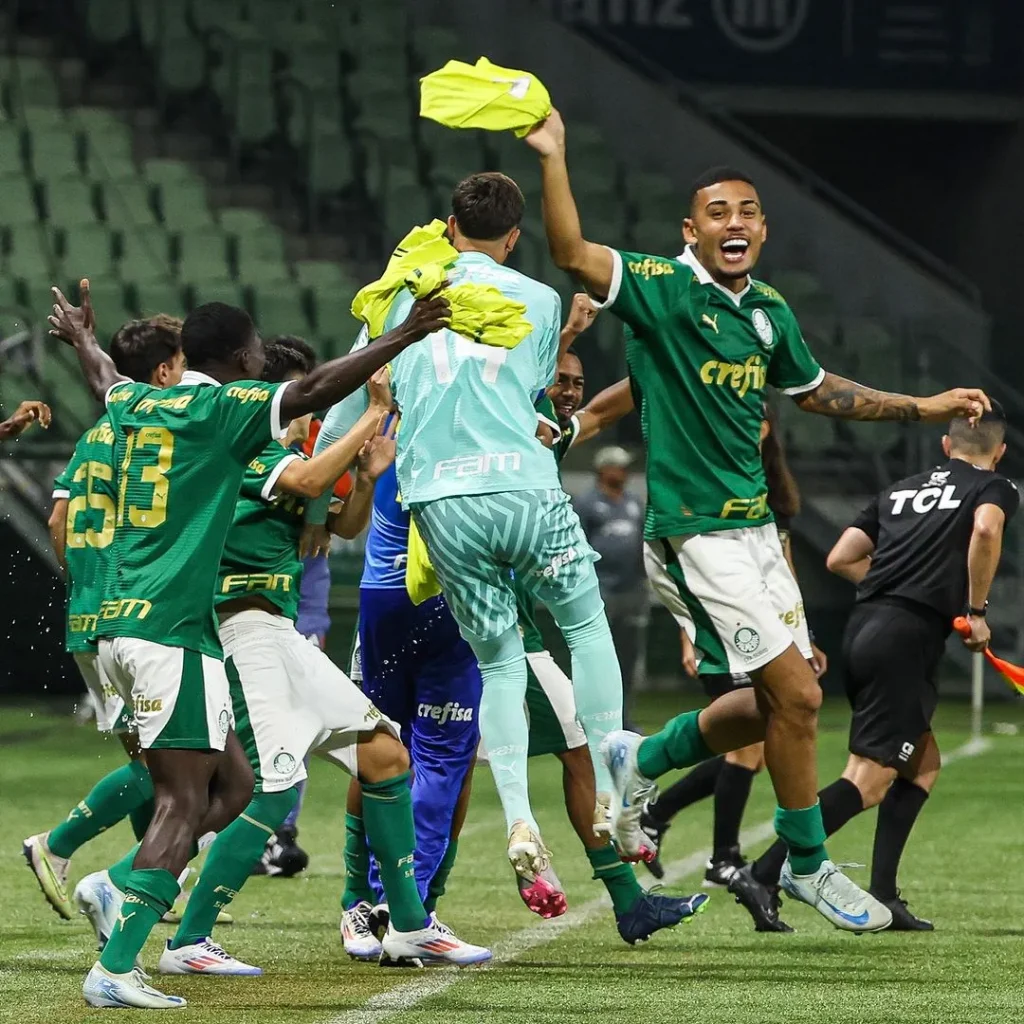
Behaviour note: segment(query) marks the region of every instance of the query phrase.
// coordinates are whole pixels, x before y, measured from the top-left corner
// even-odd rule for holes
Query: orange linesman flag
[[[1010,684],[1019,693],[1024,695],[1024,668],[1015,665],[995,656],[987,646],[983,652],[989,662]],[[967,619],[961,616],[954,619],[953,626],[954,630],[963,636],[968,637],[971,633],[971,628]]]

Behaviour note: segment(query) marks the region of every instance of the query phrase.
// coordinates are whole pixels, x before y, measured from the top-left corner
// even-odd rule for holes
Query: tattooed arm
[[[990,410],[990,403],[984,391],[974,388],[956,388],[931,397],[921,398],[875,390],[831,373],[826,372],[821,384],[812,391],[795,396],[795,401],[805,411],[844,419],[943,422],[960,417],[968,418],[972,424],[976,423],[984,412]]]

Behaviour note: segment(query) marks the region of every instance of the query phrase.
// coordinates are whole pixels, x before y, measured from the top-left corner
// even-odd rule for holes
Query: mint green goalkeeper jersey
[[[508,297],[523,304],[534,330],[513,350],[479,344],[448,330],[439,331],[404,350],[390,365],[392,387],[401,415],[396,467],[402,504],[407,507],[447,497],[560,487],[555,460],[536,436],[535,399],[554,379],[559,344],[561,303],[556,291],[478,252],[462,253],[449,273],[450,284],[476,283],[494,286]],[[315,446],[317,452],[344,435],[368,407],[368,391],[364,387],[333,407],[326,415]],[[415,300],[404,291],[389,309],[385,331],[404,322]],[[310,502],[309,520],[323,521],[326,502]],[[356,341],[354,349],[370,344],[365,329]]]

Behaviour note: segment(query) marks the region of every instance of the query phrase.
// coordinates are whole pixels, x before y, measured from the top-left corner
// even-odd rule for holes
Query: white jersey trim
[[[121,386],[135,382],[128,378],[121,378],[109,387],[104,394],[103,398],[103,402],[105,409],[109,404],[109,399],[112,391]]]
[[[70,497],[70,490],[66,489],[54,489],[52,493],[52,498],[56,500],[57,499],[64,499]]]
[[[581,429],[580,421],[577,414],[574,414],[571,418],[570,423],[572,427],[572,432],[568,448],[571,448],[576,442],[579,436]]]
[[[595,309],[599,311],[608,307],[613,304],[617,297],[621,288],[623,269],[621,252],[610,247],[606,247],[612,256],[613,260],[612,276],[607,296],[602,303],[591,296]]]
[[[274,492],[280,477],[287,466],[295,461],[301,461],[301,456],[295,453],[290,453],[283,458],[271,471],[260,492],[261,498],[265,501],[269,502],[273,500]]]
[[[282,424],[281,417],[281,406],[285,391],[295,381],[284,381],[276,391],[272,399],[271,414],[271,423],[270,425],[272,438],[276,440],[284,436],[287,431],[288,423]]]
[[[813,390],[819,386],[823,382],[826,371],[821,367],[813,379],[809,383],[802,385],[785,389],[782,389],[782,393],[788,396],[793,396],[803,394]]]

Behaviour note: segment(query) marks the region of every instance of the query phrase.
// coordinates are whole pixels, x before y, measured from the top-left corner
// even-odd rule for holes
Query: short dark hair
[[[995,450],[1005,439],[1007,421],[1004,409],[996,399],[990,397],[991,411],[986,411],[975,426],[971,427],[966,418],[958,418],[952,421],[948,429],[952,449],[962,452],[974,454],[986,454]]]
[[[755,182],[748,174],[728,165],[723,165],[710,168],[698,176],[693,182],[690,188],[688,200],[688,209],[692,210],[697,194],[702,190],[716,184],[727,181],[742,181],[756,188]]]
[[[128,321],[117,330],[110,343],[110,355],[118,372],[136,381],[148,383],[155,370],[163,363],[171,361],[181,350],[180,334],[159,317],[154,319]]]
[[[264,342],[265,352],[265,361],[262,379],[268,382],[281,382],[294,373],[307,374],[314,368],[317,362],[315,350],[305,340],[296,336],[280,335]]]
[[[211,302],[199,306],[188,314],[182,327],[181,338],[182,348],[189,365],[195,367],[217,362],[230,362],[236,353],[247,346],[256,331],[250,315],[243,309],[219,302]]]
[[[566,356],[571,356],[579,361],[582,370],[583,364],[582,359],[578,351],[573,346],[569,346],[562,354],[559,361]]]
[[[458,183],[453,191],[451,204],[452,212],[460,230],[467,238],[479,240],[494,240],[500,238],[519,225],[524,213],[525,201],[519,186],[509,177],[499,172],[484,172],[471,175]]]

